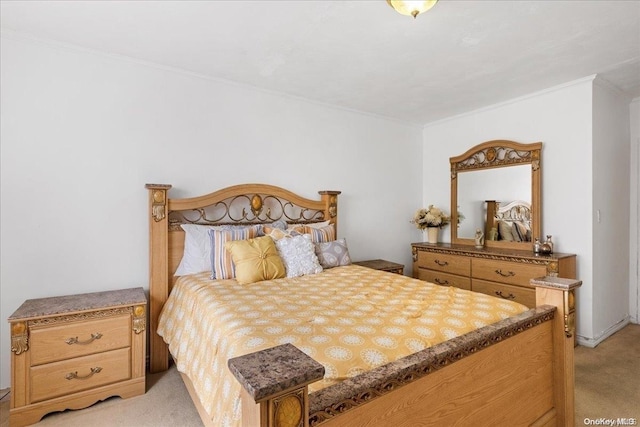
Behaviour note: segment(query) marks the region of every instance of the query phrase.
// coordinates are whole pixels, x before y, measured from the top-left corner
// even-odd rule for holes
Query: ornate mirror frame
[[[476,145],[461,155],[450,158],[451,174],[451,242],[455,244],[475,245],[474,239],[458,238],[458,195],[458,174],[487,169],[515,166],[526,164],[531,164],[531,224],[532,240],[541,235],[541,156],[542,142],[524,144],[507,140],[493,140]],[[491,241],[486,238],[485,246],[494,248],[517,249],[533,249],[533,241],[527,242]]]

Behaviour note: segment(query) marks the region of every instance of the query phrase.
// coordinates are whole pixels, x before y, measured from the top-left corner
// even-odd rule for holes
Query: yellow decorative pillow
[[[285,267],[279,255],[272,238],[268,236],[255,238],[246,240],[229,241],[225,243],[225,248],[231,255],[235,268],[236,279],[238,283],[245,284],[286,277],[286,272]]]

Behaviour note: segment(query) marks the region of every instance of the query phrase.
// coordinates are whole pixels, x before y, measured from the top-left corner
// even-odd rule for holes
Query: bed
[[[307,199],[282,188],[261,184],[248,184],[230,187],[192,199],[169,199],[169,185],[148,184],[150,237],[150,372],[167,370],[169,362],[168,346],[156,330],[167,336],[174,359],[205,425],[281,426],[428,425],[505,425],[563,426],[573,424],[573,392],[572,299],[579,282],[553,278],[537,278],[537,307],[529,308],[497,300],[490,319],[472,319],[473,304],[486,305],[490,297],[465,291],[449,295],[452,290],[392,273],[377,271],[354,265],[338,265],[317,274],[293,278],[271,278],[240,284],[241,277],[211,280],[210,272],[182,276],[179,281],[173,274],[184,259],[186,225],[257,227],[283,220],[296,227],[323,229],[329,225],[338,236],[338,191],[320,191],[320,200]],[[451,324],[470,323],[473,328],[450,331],[430,341],[432,330],[402,324],[408,317],[433,322],[425,313],[433,308],[433,302],[426,303],[426,294],[435,294],[437,308],[438,298],[452,299],[459,316]],[[230,312],[230,301],[241,310],[258,313],[262,307],[281,316],[277,302],[293,308],[293,327],[308,334],[310,327],[323,328],[323,335],[336,334],[319,340],[317,348],[281,328],[283,324],[265,322],[272,314],[252,314],[242,322]],[[201,328],[177,325],[164,312],[199,313],[198,309],[216,313],[214,317],[230,319],[233,329],[211,325],[198,314],[191,322]],[[338,367],[319,356],[329,354],[334,362],[350,358],[348,350],[361,341],[369,341],[353,352],[360,356],[358,367]],[[384,336],[366,337],[367,322],[378,321],[379,313],[388,313],[390,323],[369,326],[385,330]],[[232,397],[230,410],[215,406],[220,395],[235,395],[237,389],[240,397]],[[376,354],[370,350],[397,346],[404,342],[405,353]],[[265,329],[254,337],[249,319],[260,319]],[[231,350],[231,344],[211,345],[222,336],[225,341],[242,341],[241,349]],[[187,361],[186,354],[200,351],[204,354],[197,362]],[[238,295],[227,294],[233,287],[248,299],[244,304]],[[291,279],[303,295],[291,294]],[[365,324],[350,325],[354,317],[361,317]],[[324,297],[329,288],[339,301]],[[204,294],[215,287],[222,295]],[[212,392],[214,397],[203,397],[203,388]],[[418,335],[402,336],[409,328]],[[375,289],[359,287],[366,281]],[[465,300],[474,301],[465,312]],[[216,385],[210,378],[220,378],[222,382]],[[220,416],[218,410],[232,415]]]
[[[486,220],[485,235],[488,240],[496,240],[522,242],[532,242],[531,211],[531,204],[525,201],[518,200],[507,202],[492,201],[486,201],[487,221]]]

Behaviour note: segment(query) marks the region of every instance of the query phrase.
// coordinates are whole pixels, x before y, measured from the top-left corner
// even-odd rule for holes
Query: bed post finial
[[[334,225],[336,232],[337,237],[338,215],[338,195],[342,193],[340,191],[325,190],[317,192],[321,195],[321,199],[324,203],[324,216],[325,220],[330,220]]]
[[[149,268],[150,330],[150,371],[154,373],[168,369],[168,349],[161,337],[156,333],[159,315],[163,305],[168,297],[169,283],[169,278],[167,261],[168,255],[168,230],[167,193],[172,185],[158,184],[145,184],[149,192],[149,243],[150,247]]]

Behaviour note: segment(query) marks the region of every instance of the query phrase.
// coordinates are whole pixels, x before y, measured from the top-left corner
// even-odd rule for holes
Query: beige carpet
[[[586,425],[592,420],[603,418],[617,420],[621,418],[634,418],[636,423],[627,425],[640,425],[640,325],[631,324],[614,334],[594,349],[580,346],[576,348],[575,356],[576,388],[576,426]]]
[[[582,347],[576,347],[576,426],[597,425],[591,422],[603,418],[635,418],[637,425],[640,425],[640,325],[629,325],[593,349]],[[177,371],[173,368],[166,372],[147,376],[147,391],[145,395],[129,399],[111,398],[83,410],[62,412],[45,416],[39,426],[59,426],[72,427],[81,426],[110,427],[114,426],[131,427],[145,426],[162,427],[179,427],[202,426],[201,422]],[[9,400],[8,396],[3,398],[0,407],[0,427],[8,427],[8,414]]]
[[[107,399],[83,410],[58,412],[46,415],[38,425],[43,427],[52,426],[77,427],[179,427],[202,426],[198,413],[192,402],[179,374],[173,366],[170,370],[157,374],[147,374],[147,391],[144,395],[127,399],[116,397]],[[9,399],[7,395],[2,401],[0,405],[2,413],[0,427],[8,427]]]

